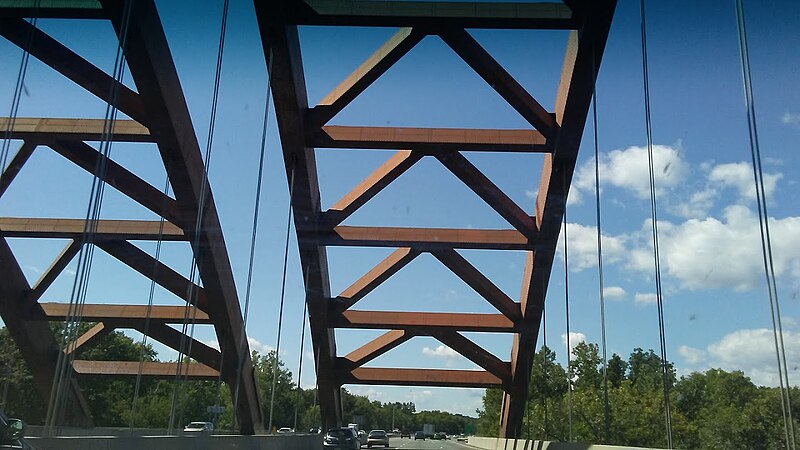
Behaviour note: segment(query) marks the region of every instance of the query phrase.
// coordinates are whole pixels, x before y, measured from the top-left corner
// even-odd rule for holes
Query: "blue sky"
[[[773,385],[777,380],[755,209],[733,0],[716,2],[648,2],[649,47],[652,112],[668,354],[681,374],[712,367],[743,370],[758,383]],[[659,348],[649,228],[638,1],[620,0],[598,81],[598,100],[608,350],[626,356],[634,347]],[[800,216],[796,195],[800,162],[800,71],[800,4],[785,1],[763,4],[745,0],[756,103],[790,373],[796,385],[800,352]],[[250,1],[234,1],[231,7],[210,176],[242,303],[244,294],[266,79],[264,58]],[[335,119],[332,124],[407,126],[525,128],[527,123],[436,37],[428,37]],[[354,225],[510,228],[506,222],[432,158],[426,157],[344,223]],[[275,347],[288,194],[275,121],[271,111],[263,201],[248,332],[255,350]],[[571,340],[599,341],[599,308],[595,236],[592,126],[588,123],[569,202]],[[208,1],[205,8],[157,2],[200,143],[206,143],[221,3]],[[0,201],[0,216],[84,217],[91,177],[49,149],[40,147]],[[423,255],[360,302],[357,309],[492,312],[492,307],[429,255]],[[552,107],[566,41],[564,31],[472,31],[472,35],[546,107]],[[391,29],[305,28],[300,33],[310,104],[319,100],[396,31]],[[39,62],[31,59],[19,116],[102,118],[106,105]],[[388,151],[319,149],[317,155],[324,208],[331,205],[392,154]],[[467,157],[529,213],[539,178],[541,155],[468,153]],[[146,304],[150,281],[97,251],[87,302]],[[40,27],[109,73],[114,61],[113,33],[109,23],[42,20]],[[420,409],[441,409],[470,414],[480,405],[481,390],[347,387],[382,401],[415,401]],[[476,367],[431,338],[416,338],[369,364],[373,366],[460,368]],[[292,229],[281,354],[296,375],[299,354],[303,288],[296,243]],[[525,254],[517,252],[466,251],[461,253],[513,298],[518,298]],[[329,249],[332,291],[337,294],[389,253],[391,249]],[[115,143],[112,158],[160,189],[166,176],[154,145]],[[564,361],[564,262],[557,256],[547,300],[547,340]],[[60,250],[64,242],[10,240],[28,278],[34,281]],[[102,218],[155,219],[153,214],[109,187],[104,202]],[[0,59],[11,67],[0,78],[0,111],[9,111],[20,50],[0,39]],[[162,257],[173,269],[188,275],[191,259],[187,244],[165,243]],[[336,334],[341,356],[377,335],[379,331],[340,330]],[[470,337],[504,360],[509,357],[511,337],[470,333]],[[73,272],[66,271],[41,301],[68,301]],[[305,357],[302,385],[314,385],[313,357]],[[180,304],[171,294],[156,288],[157,304]],[[196,338],[213,342],[211,327],[197,327]],[[136,243],[153,253],[155,244]]]

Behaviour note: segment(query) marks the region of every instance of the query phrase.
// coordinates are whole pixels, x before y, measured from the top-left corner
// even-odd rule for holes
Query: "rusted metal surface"
[[[324,345],[317,355],[321,408],[328,411],[342,408],[335,395],[336,387],[349,383],[372,384],[501,387],[505,392],[500,434],[507,437],[518,436],[522,423],[521,408],[527,399],[529,372],[564,206],[589,105],[593,76],[599,66],[616,1],[610,0],[557,3],[403,2],[397,1],[295,0],[282,3],[281,8],[255,1],[266,58],[272,57],[272,88],[287,173],[298,175],[293,205],[302,265],[311,271],[307,293],[315,346]],[[532,126],[515,130],[400,127],[371,127],[326,123],[427,36],[440,38]],[[347,226],[340,225],[422,157],[433,156],[515,228],[510,230],[480,230]],[[486,315],[373,311],[353,311],[349,308],[423,252],[429,252],[501,313]],[[531,94],[465,30],[470,28],[569,29],[575,37],[569,41],[556,103],[550,111]],[[297,25],[366,26],[403,27],[313,108],[307,104],[302,58],[297,33]],[[391,149],[399,151],[328,210],[320,211],[315,149]],[[545,153],[539,192],[532,217],[463,156],[464,151]],[[488,371],[484,372],[438,371],[360,367],[365,363],[408,340],[413,335],[433,336]],[[518,302],[507,296],[455,249],[523,250],[528,254],[522,292]],[[327,246],[398,248],[337,297],[330,298],[326,251]],[[343,357],[337,357],[331,329],[335,327],[384,329],[388,332]],[[502,361],[459,333],[459,329],[514,333],[510,361]],[[337,372],[329,371],[331,358],[336,358]],[[325,415],[328,422],[341,419],[334,413]]]
[[[149,307],[145,305],[90,304],[84,304],[81,309],[81,314],[84,320],[90,322],[99,322],[108,321],[119,325],[127,323],[134,324],[142,324],[149,317],[151,321],[166,323],[183,323],[187,314],[185,306],[177,306],[155,305]],[[65,303],[46,302],[40,304],[49,320],[65,320],[69,310],[69,304]],[[189,313],[189,319],[198,324],[212,324],[207,314],[200,310]]]
[[[145,361],[141,366],[139,361],[100,361],[74,360],[73,365],[75,371],[79,377],[136,377],[141,373],[142,377],[169,379],[173,379],[178,371],[177,363],[155,362]],[[219,378],[219,371],[199,363],[182,364],[180,374],[189,378],[196,379],[215,380]]]
[[[20,139],[33,143],[50,143],[56,141],[100,141],[103,133],[104,119],[48,118],[35,118],[19,117],[15,119],[13,127],[8,127],[9,118],[0,116],[0,129],[9,129],[9,135],[11,139]],[[121,142],[154,142],[155,138],[151,134],[149,130],[137,121],[119,119],[114,122],[114,141]]]
[[[86,226],[85,220],[81,219],[20,218],[6,218],[0,218],[0,234],[5,237],[28,238],[49,238],[81,240]],[[128,220],[98,220],[96,224],[95,241],[112,240],[158,240],[160,236],[163,241],[183,241],[187,240],[183,230],[169,223],[164,223],[162,231],[160,222],[156,221]]]

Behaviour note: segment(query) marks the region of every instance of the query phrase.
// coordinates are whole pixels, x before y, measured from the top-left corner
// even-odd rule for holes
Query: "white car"
[[[294,433],[294,430],[288,427],[283,427],[277,430],[278,435],[279,434],[290,434]]]
[[[212,422],[191,422],[183,429],[184,433],[210,433],[214,431],[214,426]]]

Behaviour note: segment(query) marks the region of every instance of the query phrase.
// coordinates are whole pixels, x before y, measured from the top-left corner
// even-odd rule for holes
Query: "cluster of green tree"
[[[86,378],[81,380],[80,384],[96,427],[120,427],[167,428],[174,405],[176,427],[184,425],[190,421],[215,421],[219,430],[235,430],[237,426],[234,420],[232,398],[229,386],[213,381],[184,380],[176,385],[174,380],[141,379],[137,397],[135,379]],[[253,351],[252,360],[265,419],[264,428],[269,427],[271,418],[272,429],[288,427],[306,431],[321,424],[320,410],[316,402],[316,389],[300,389],[296,384],[292,373],[272,351],[265,356]],[[458,433],[475,428],[475,418],[438,411],[416,411],[414,403],[383,403],[342,389],[343,417],[351,422],[356,422],[366,429],[398,429],[419,430],[426,423],[434,424],[437,430]],[[31,373],[7,329],[0,327],[0,407],[10,416],[21,418],[30,424],[44,424],[48,406],[35,386]],[[78,355],[79,359],[126,361],[157,361],[157,354],[149,344],[143,345],[120,332],[112,332]],[[216,418],[207,412],[207,406],[222,405],[225,411]],[[94,324],[81,324],[81,331],[89,328]],[[273,384],[273,367],[276,375]]]
[[[784,427],[779,389],[757,386],[740,371],[728,372],[718,369],[696,372],[678,379],[671,363],[666,364],[666,378],[662,369],[662,359],[651,350],[634,349],[627,361],[615,353],[608,361],[606,373],[609,387],[605,389],[602,363],[597,344],[583,342],[574,348],[569,374],[556,360],[556,353],[545,347],[535,354],[530,382],[530,394],[520,435],[530,439],[651,447],[666,447],[665,380],[668,386],[673,443],[675,448],[733,449],[785,449]],[[503,392],[498,389],[487,389],[483,399],[483,408],[478,411],[478,435],[497,436]],[[792,388],[791,394],[793,409],[800,399],[800,389]]]

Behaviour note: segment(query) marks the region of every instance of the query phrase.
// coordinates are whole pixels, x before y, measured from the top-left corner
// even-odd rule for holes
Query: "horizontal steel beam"
[[[67,18],[90,19],[98,19],[107,18],[98,1],[94,0],[47,1],[27,0],[0,0],[0,17],[18,17],[27,18],[31,17],[44,18]]]
[[[460,370],[419,369],[409,368],[385,368],[359,367],[349,371],[345,370],[339,373],[338,379],[341,384],[417,386],[464,387],[486,388],[491,387],[503,387],[503,381],[498,377],[486,371]]]
[[[81,240],[85,227],[85,220],[81,219],[20,218],[6,218],[0,218],[0,235],[12,238],[48,238]],[[143,240],[186,241],[187,239],[182,230],[169,222],[163,222],[163,232],[159,233],[160,221],[122,220],[98,220],[93,240]]]
[[[534,244],[525,236],[516,230],[460,229],[430,228],[377,227],[338,226],[327,232],[299,231],[299,239],[302,244],[308,244],[334,246],[385,247],[407,247],[420,250],[450,249],[455,248],[472,249],[519,250],[533,249]]]
[[[183,306],[173,306],[155,305],[151,307],[144,305],[92,304],[86,304],[82,306],[81,315],[84,321],[93,322],[111,322],[118,327],[123,327],[127,324],[132,327],[137,326],[145,321],[148,317],[153,321],[165,323],[183,323],[187,308]],[[40,304],[49,320],[65,320],[69,310],[69,304],[65,303],[46,302]],[[205,312],[198,310],[194,313],[190,312],[189,320],[193,320],[195,324],[212,324],[211,320]]]
[[[19,139],[34,143],[49,143],[56,140],[92,141],[99,141],[103,139],[105,121],[101,119],[44,118],[31,118],[22,117],[14,119],[13,127],[9,131],[9,138],[14,139]],[[147,128],[133,120],[116,120],[113,129],[113,142],[155,142],[155,139]],[[7,117],[0,117],[0,129],[6,130],[11,120]]]
[[[495,129],[426,128],[402,127],[371,127],[331,125],[322,127],[319,132],[312,136],[308,143],[308,147],[363,149],[403,149],[420,150],[432,152],[448,150],[453,151],[488,151],[549,153],[551,148],[546,145],[546,139],[538,130],[519,129],[515,130]]]
[[[502,314],[451,313],[447,312],[413,312],[349,310],[330,318],[330,326],[337,328],[407,330],[440,330],[445,329],[461,331],[490,332],[506,332],[511,333],[517,331],[517,325]]]
[[[72,364],[75,372],[78,376],[86,377],[90,376],[105,377],[135,377],[140,373],[144,377],[170,379],[175,377],[178,369],[177,363],[161,362],[152,362],[146,361],[141,364],[140,372],[140,361],[100,361],[76,360]],[[184,364],[181,367],[181,375],[193,379],[217,380],[220,372],[200,363]]]
[[[433,27],[456,26],[468,28],[520,28],[571,29],[576,26],[569,8],[559,3],[452,2],[390,1],[359,0],[305,0],[307,6],[288,9],[284,14],[288,15],[286,22],[305,25],[404,27]]]

